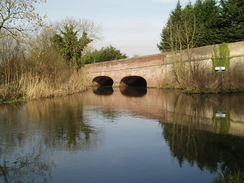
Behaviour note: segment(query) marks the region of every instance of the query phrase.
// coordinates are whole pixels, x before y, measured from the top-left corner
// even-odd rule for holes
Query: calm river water
[[[65,97],[47,99],[0,105],[0,182],[12,183],[21,182],[25,183],[29,182],[68,183],[96,183],[100,182],[113,183],[163,183],[202,183],[210,183],[221,174],[228,172],[243,171],[244,167],[244,95],[218,95],[190,96],[177,91],[135,88],[119,89],[105,88],[93,88],[86,92]]]

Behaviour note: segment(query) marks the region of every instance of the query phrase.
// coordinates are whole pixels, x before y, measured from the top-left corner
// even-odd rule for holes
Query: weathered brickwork
[[[184,54],[176,54],[171,52],[153,55],[132,58],[112,61],[103,62],[92,64],[87,65],[85,68],[87,73],[88,81],[92,83],[93,79],[98,76],[107,76],[111,78],[114,82],[114,86],[119,86],[121,81],[124,77],[133,76],[139,76],[145,79],[147,83],[147,86],[151,87],[155,87],[160,85],[167,79],[173,77],[172,72],[172,63],[179,57],[183,57],[183,61],[187,61],[187,51],[185,51]],[[193,49],[192,61],[202,61],[207,62],[211,66],[212,62],[211,61],[213,46],[204,47]],[[231,61],[231,64],[238,62],[244,62],[244,42],[239,42],[235,43],[230,43],[229,45]]]

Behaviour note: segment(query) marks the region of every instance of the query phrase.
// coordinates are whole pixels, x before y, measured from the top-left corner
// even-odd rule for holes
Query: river
[[[244,173],[244,94],[229,95],[225,94],[219,95],[188,95],[176,90],[167,90],[139,88],[92,88],[85,92],[69,96],[52,98],[0,105],[0,182],[13,183],[19,182],[28,183],[38,182],[59,183],[96,183],[100,182],[113,183],[135,182],[146,183],[157,183],[161,182],[174,183],[208,183],[212,182],[222,175],[226,175],[230,172]]]

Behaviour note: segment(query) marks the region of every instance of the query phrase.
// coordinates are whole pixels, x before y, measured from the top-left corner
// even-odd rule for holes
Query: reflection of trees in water
[[[34,135],[36,135],[40,137],[47,147],[62,150],[83,150],[96,147],[101,140],[98,136],[101,132],[100,130],[90,124],[83,114],[83,95],[78,94],[66,97],[38,100],[25,102],[21,104],[14,104],[1,106],[0,115],[0,139],[2,144],[8,144],[7,148],[11,152],[12,148],[21,148],[25,146],[27,139]]]
[[[213,117],[213,119],[214,131],[221,134],[228,134],[230,130],[230,126],[231,126],[230,124],[231,120],[230,116],[230,112],[226,112],[224,113],[220,111],[216,110],[214,110],[215,114]]]
[[[235,170],[237,171],[231,171],[225,170],[218,172],[218,176],[214,178],[213,183],[244,183],[244,176],[243,171],[242,173],[240,169]]]
[[[37,123],[43,123],[43,129],[47,134],[45,142],[49,147],[56,148],[61,148],[67,150],[83,150],[96,147],[98,142],[102,141],[97,137],[101,132],[100,130],[88,123],[89,122],[83,114],[83,96],[79,94],[80,95],[74,95],[67,97],[50,99],[46,100],[42,100],[38,102],[28,102],[28,111],[29,115],[36,119]]]
[[[240,133],[235,129],[231,127],[231,121],[234,121],[236,123],[243,122],[244,98],[240,95],[195,95],[193,96],[184,94],[180,94],[177,99],[174,105],[174,109],[172,112],[168,112],[167,116],[167,120],[171,122],[177,122],[178,124],[182,124],[196,126],[200,129],[204,129],[210,131],[222,134],[229,134],[231,129],[233,133]]]
[[[241,94],[234,94],[230,96],[229,95],[229,99],[228,103],[226,102],[225,102],[229,109],[232,109],[230,110],[234,113],[232,114],[243,114],[244,108],[244,95],[243,93]]]
[[[3,165],[3,161],[10,158],[5,158],[5,155],[12,157],[19,153],[16,153],[17,149],[20,149],[24,147],[29,141],[28,139],[29,133],[25,130],[29,128],[28,124],[24,121],[20,120],[19,116],[18,115],[23,105],[22,103],[15,103],[10,105],[6,104],[5,104],[1,106],[0,115],[0,156],[1,166],[4,167]]]
[[[30,101],[19,104],[2,105],[0,112],[0,178],[6,182],[45,182],[50,178],[51,174],[52,161],[48,160],[48,156],[50,155],[50,149],[71,151],[82,150],[88,150],[97,146],[97,145],[101,140],[100,136],[101,130],[98,129],[90,124],[88,119],[83,114],[83,107],[82,109],[83,100],[82,95],[73,95],[68,97],[48,99],[36,101]]]
[[[201,169],[207,169],[213,172],[219,171],[226,173],[241,171],[239,172],[244,175],[244,138],[236,136],[228,135],[230,130],[232,117],[239,118],[243,114],[238,108],[244,108],[243,102],[243,97],[226,95],[222,96],[218,95],[196,96],[191,96],[183,94],[178,96],[178,98],[175,104],[174,112],[167,112],[167,120],[172,124],[166,123],[162,125],[164,129],[163,135],[169,146],[173,157],[177,158],[181,167],[186,160],[192,165],[196,164]],[[215,113],[219,111],[224,111],[223,115]],[[206,132],[202,129],[208,130]]]
[[[180,165],[183,165],[183,162],[186,161],[192,165],[196,164],[201,170],[206,169],[210,170],[211,172],[215,172],[219,168],[223,171],[235,171],[239,168],[243,174],[244,170],[244,155],[243,157],[244,149],[244,138],[236,136],[216,134],[204,131],[195,130],[189,126],[189,127],[176,124],[163,124],[162,122],[163,130],[164,128],[163,135],[169,146],[173,157],[177,158]]]
[[[121,115],[118,111],[118,110],[113,109],[115,108],[104,107],[102,108],[98,108],[100,109],[94,108],[93,111],[99,114],[105,118],[107,122],[108,121],[112,123],[114,122],[117,117]]]
[[[45,154],[46,154],[45,150],[42,148],[37,149],[33,148],[33,151],[29,153],[9,154],[11,155],[1,152],[0,157],[1,157],[0,166],[0,180],[2,179],[5,183],[20,182],[28,183],[28,182],[32,183],[34,182],[38,183],[49,182],[47,181],[51,179],[51,169],[54,165],[55,166],[54,162],[48,159]]]
[[[61,121],[56,121],[59,123],[55,123],[55,126],[53,132],[55,133],[53,135],[51,134],[48,136],[54,136],[56,138],[55,142],[59,141],[62,145],[65,141],[67,146],[70,150],[88,149],[92,147],[96,147],[96,143],[98,142],[95,135],[97,135],[98,131],[98,130],[95,129],[95,127],[89,125],[85,118],[83,118],[82,113],[81,111],[80,115],[82,116],[78,116],[74,115],[72,110],[69,110]]]

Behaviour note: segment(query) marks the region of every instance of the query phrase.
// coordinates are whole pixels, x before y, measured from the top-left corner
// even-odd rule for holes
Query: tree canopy
[[[242,0],[221,0],[220,3],[221,7],[222,7],[220,12],[221,14],[222,22],[223,28],[222,26],[223,40],[224,42],[228,42],[243,41],[244,39],[244,1]]]
[[[67,25],[64,27],[65,31],[61,31],[61,34],[55,34],[52,40],[55,45],[57,45],[58,49],[65,59],[68,65],[74,65],[78,62],[82,55],[82,51],[84,50],[85,46],[91,42],[92,42],[92,39],[89,39],[86,32],[83,32],[81,37],[79,39],[77,34],[78,32],[79,31],[74,31],[74,26],[72,25]]]
[[[121,51],[110,45],[111,46],[104,47],[100,50],[96,50],[92,52],[88,53],[87,54],[83,56],[81,60],[82,64],[88,64],[98,62],[109,61],[114,60],[127,58],[127,56],[125,54],[121,53]]]
[[[158,48],[163,52],[183,49],[209,45],[217,44],[225,42],[235,42],[244,40],[244,0],[196,0],[195,5],[190,2],[184,7],[182,7],[179,0],[175,9],[171,11],[169,18],[165,26],[162,30],[161,35],[161,41],[158,45]]]
[[[90,43],[97,40],[101,39],[101,36],[99,36],[100,29],[100,25],[96,25],[92,21],[84,20],[76,20],[72,18],[67,18],[57,23],[56,28],[57,29],[55,35],[52,37],[51,42],[56,46],[60,53],[64,58],[69,66],[75,66],[73,65],[79,66],[81,62],[82,55],[84,50],[88,45]]]

